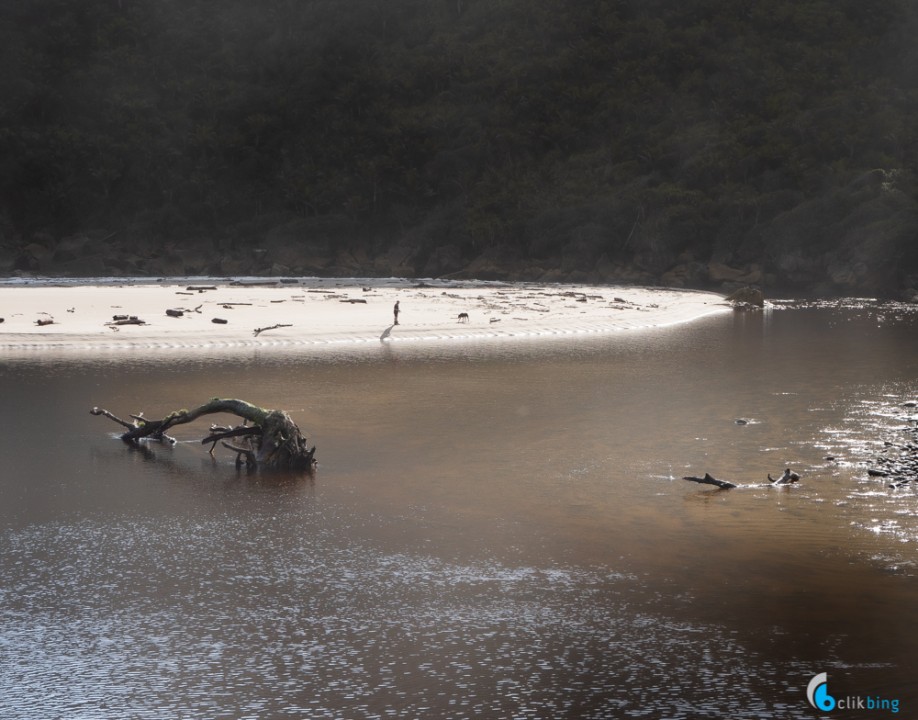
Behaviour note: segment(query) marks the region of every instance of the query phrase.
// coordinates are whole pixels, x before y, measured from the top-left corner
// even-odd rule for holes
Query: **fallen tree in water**
[[[309,448],[307,440],[289,415],[284,411],[260,408],[243,400],[214,398],[195,408],[175,411],[159,420],[144,419],[143,414],[131,415],[130,423],[103,409],[95,407],[89,413],[107,417],[127,429],[120,437],[125,443],[136,444],[143,439],[176,442],[165,433],[174,426],[189,423],[205,415],[216,414],[231,414],[243,419],[243,424],[236,426],[211,425],[210,434],[201,440],[202,444],[211,443],[211,455],[218,443],[236,453],[237,466],[244,462],[249,468],[260,467],[275,469],[311,469],[314,465],[315,446]],[[237,439],[235,443],[225,442],[230,438]]]

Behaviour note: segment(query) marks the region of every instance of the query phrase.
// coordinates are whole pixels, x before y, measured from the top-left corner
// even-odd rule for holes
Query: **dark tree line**
[[[325,218],[332,244],[358,235],[376,253],[409,237],[419,263],[446,244],[462,262],[490,252],[498,257],[588,268],[600,261],[628,261],[660,273],[684,257],[779,266],[789,252],[884,255],[900,269],[915,269],[918,133],[917,6],[908,0],[776,0],[770,3],[709,0],[397,0],[32,0],[0,3],[0,242],[12,253],[39,231],[56,238],[87,231],[119,232],[118,242],[135,254],[170,240],[228,252],[290,218]]]

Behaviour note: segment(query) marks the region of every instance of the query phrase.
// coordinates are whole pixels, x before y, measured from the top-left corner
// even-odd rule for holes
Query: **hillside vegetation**
[[[900,293],[918,286],[918,7],[908,0],[577,0],[113,0],[34,0],[0,5],[0,270],[68,274],[259,273],[446,275],[528,279],[657,282],[701,287],[750,282],[820,292]]]

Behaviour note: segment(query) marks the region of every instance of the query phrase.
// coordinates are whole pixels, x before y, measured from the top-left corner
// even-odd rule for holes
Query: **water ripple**
[[[241,520],[52,524],[4,534],[0,550],[7,558],[0,608],[0,712],[7,719],[42,717],[118,718],[205,717],[446,717],[724,717],[755,713],[758,718],[806,716],[780,700],[800,688],[773,688],[768,664],[721,627],[670,620],[633,595],[639,579],[614,572],[563,567],[515,567],[495,562],[458,564],[422,554],[387,554],[362,546],[313,515],[298,539]]]

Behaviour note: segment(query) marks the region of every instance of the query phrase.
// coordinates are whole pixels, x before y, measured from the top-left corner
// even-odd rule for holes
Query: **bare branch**
[[[201,440],[201,444],[206,444],[210,442],[216,443],[219,440],[231,437],[249,436],[262,434],[262,429],[258,426],[242,426],[234,428],[222,430],[211,435]]]
[[[275,324],[275,325],[267,327],[260,328],[256,328],[254,332],[254,336],[258,336],[261,333],[266,331],[280,328],[285,327],[291,327],[293,324]]]
[[[90,410],[90,414],[98,416],[101,415],[110,419],[130,430],[135,428],[136,424],[129,423],[123,420],[106,410],[98,407],[94,407]]]

